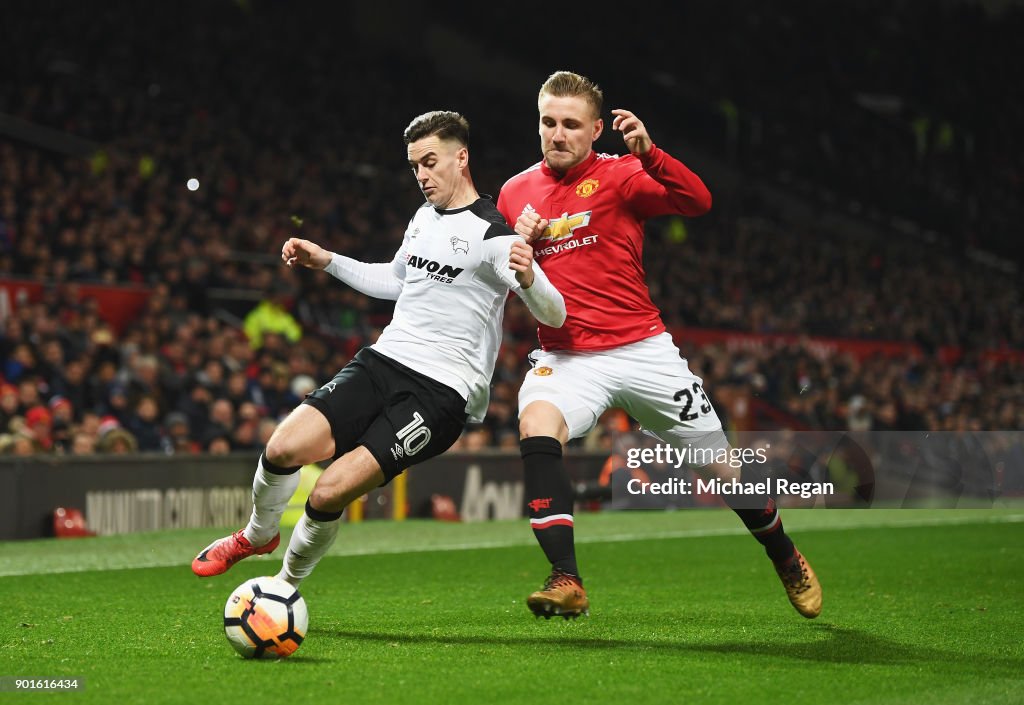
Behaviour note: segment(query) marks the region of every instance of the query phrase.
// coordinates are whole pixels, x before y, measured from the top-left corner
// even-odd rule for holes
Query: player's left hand
[[[612,123],[612,129],[622,132],[624,141],[630,152],[635,155],[646,154],[652,148],[652,141],[642,121],[629,110],[621,109],[615,109],[610,112],[615,116]]]
[[[509,260],[509,268],[516,272],[515,276],[520,285],[523,289],[527,289],[532,286],[534,279],[534,272],[532,268],[533,258],[533,248],[524,241],[516,239],[511,246]]]

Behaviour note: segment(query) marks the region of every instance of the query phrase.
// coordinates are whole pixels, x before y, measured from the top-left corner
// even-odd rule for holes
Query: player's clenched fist
[[[332,254],[318,245],[310,241],[298,238],[290,238],[284,244],[282,250],[282,259],[288,267],[302,266],[313,269],[325,269],[332,259]]]
[[[524,237],[528,243],[541,236],[547,227],[549,223],[548,219],[541,218],[535,211],[528,211],[521,214],[518,219],[514,228],[516,232]]]
[[[510,248],[509,267],[516,272],[516,278],[522,288],[527,289],[532,286],[534,279],[534,274],[532,266],[533,260],[533,248],[525,242],[517,239]]]

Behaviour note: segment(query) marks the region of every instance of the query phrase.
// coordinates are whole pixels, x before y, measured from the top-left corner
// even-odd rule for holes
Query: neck
[[[471,179],[465,179],[455,191],[447,204],[436,206],[442,210],[451,210],[465,207],[470,205],[479,199],[479,195]]]

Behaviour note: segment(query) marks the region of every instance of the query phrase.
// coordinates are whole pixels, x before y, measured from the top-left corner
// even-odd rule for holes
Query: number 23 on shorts
[[[698,382],[694,382],[691,388],[681,390],[675,393],[673,398],[677,402],[685,399],[684,405],[679,415],[679,420],[685,422],[692,421],[698,418],[698,412],[690,412],[696,399],[695,395],[699,395],[700,404],[699,409],[699,414],[707,414],[713,409],[706,395],[701,386]]]

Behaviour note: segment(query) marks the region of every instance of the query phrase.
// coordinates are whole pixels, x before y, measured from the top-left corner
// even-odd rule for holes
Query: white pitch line
[[[799,525],[794,528],[800,533],[822,531],[828,532],[861,529],[895,529],[947,525],[1024,523],[1024,514],[1009,514],[987,519],[975,516],[963,518],[926,518],[876,523],[869,522],[848,524]],[[377,548],[341,547],[328,553],[327,557],[406,554],[429,552],[444,552],[530,546],[535,542],[529,537],[510,539],[459,543],[439,546],[401,546]],[[744,535],[748,533],[742,526],[713,529],[689,529],[670,531],[640,532],[576,538],[576,544],[591,544],[721,536]],[[113,561],[109,565],[41,567],[33,570],[15,569],[0,569],[0,577],[74,573],[101,570],[126,570],[182,566],[186,565],[178,558],[162,557],[147,561],[133,560],[130,564],[120,565]],[[272,556],[255,556],[252,560],[279,560]]]

